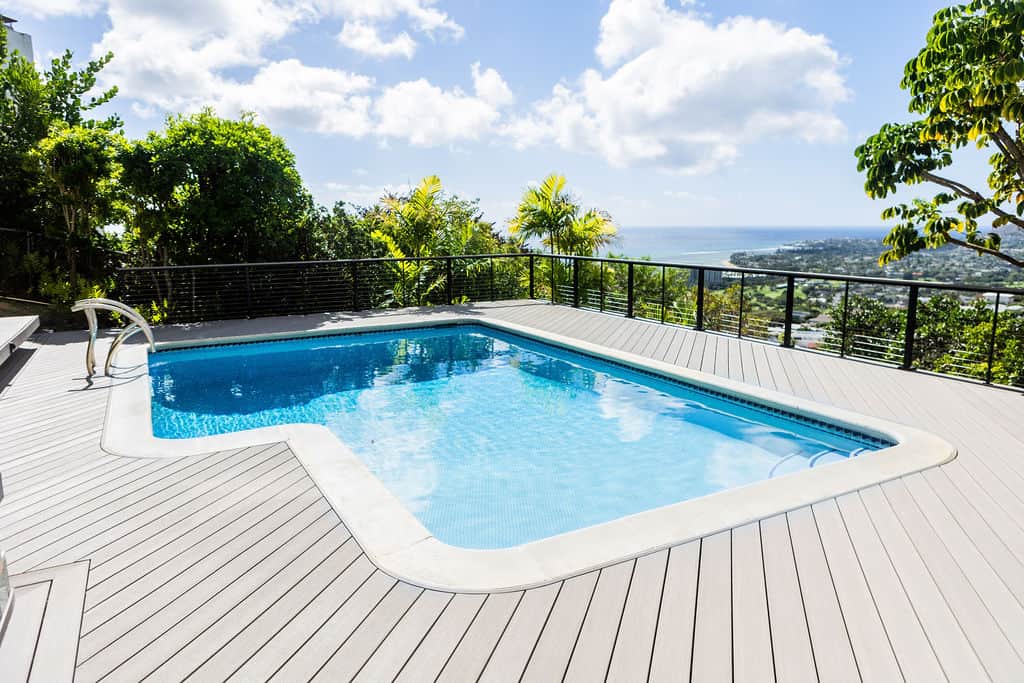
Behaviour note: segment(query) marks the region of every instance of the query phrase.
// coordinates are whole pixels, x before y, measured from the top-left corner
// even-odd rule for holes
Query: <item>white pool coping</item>
[[[140,345],[123,348],[117,364],[116,380],[110,391],[101,447],[114,455],[151,458],[189,456],[271,443],[286,442],[370,559],[386,574],[424,587],[457,592],[491,592],[517,590],[552,582],[853,491],[952,460],[957,454],[951,443],[918,429],[863,415],[513,323],[452,312],[417,321],[380,319],[349,327],[300,333],[212,338],[157,344],[165,348],[466,323],[486,326],[617,362],[892,441],[897,445],[852,458],[622,517],[611,521],[505,549],[484,550],[455,547],[436,539],[339,438],[322,425],[292,424],[191,439],[161,439],[153,436],[146,347]]]

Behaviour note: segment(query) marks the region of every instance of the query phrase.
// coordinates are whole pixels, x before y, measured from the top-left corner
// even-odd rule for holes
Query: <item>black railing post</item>
[[[550,279],[551,285],[550,300],[552,304],[556,304],[556,295],[555,290],[556,286],[555,263],[555,257],[551,256],[549,260],[550,270]]]
[[[665,266],[662,266],[661,291],[661,323],[664,324],[666,320],[666,270]]]
[[[358,278],[358,261],[351,261],[352,271],[352,311],[360,311],[359,300],[359,291],[358,287],[359,283]]]
[[[990,335],[987,362],[985,383],[991,383],[992,381],[994,356],[997,333],[998,318],[1001,294],[997,293],[994,305],[992,327]]]
[[[840,353],[840,357],[845,357],[845,352],[848,322],[849,291],[850,287],[850,282],[846,280],[843,300],[843,304],[841,324]]]
[[[705,283],[705,271],[702,267],[697,269],[697,287],[695,307],[695,329],[699,331],[704,329],[704,305]]]
[[[579,259],[573,259],[573,306],[578,308],[580,304],[579,277],[580,264]]]
[[[605,289],[604,282],[605,264],[603,260],[600,263],[599,292],[599,310],[603,313],[605,306]]]
[[[745,290],[745,273],[741,273],[741,277],[738,314],[737,333],[738,338],[742,338],[743,318],[743,313]]]
[[[912,285],[909,289],[909,294],[906,319],[903,352],[902,369],[909,370],[913,368],[914,343],[915,342],[917,323],[917,309],[919,290],[918,285]]]
[[[454,302],[453,275],[453,257],[449,256],[445,258],[446,276],[446,296],[448,305],[452,305]]]
[[[630,318],[634,317],[634,265],[631,261],[627,267],[627,296],[626,317]]]
[[[535,256],[531,253],[528,260],[529,262],[529,299],[533,300],[535,297]]]
[[[795,276],[788,275],[786,285],[786,298],[784,320],[784,326],[783,347],[793,347],[792,331],[793,315],[795,293]]]
[[[252,291],[250,277],[250,266],[244,266],[246,289],[246,318],[252,318],[252,303],[251,299],[252,295]]]
[[[489,260],[490,278],[490,300],[493,301],[495,300],[495,275],[494,260],[492,256]]]

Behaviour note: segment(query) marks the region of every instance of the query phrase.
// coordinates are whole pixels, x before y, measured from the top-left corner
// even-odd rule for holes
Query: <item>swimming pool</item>
[[[343,442],[433,536],[448,545],[476,549],[508,548],[715,493],[859,457],[893,445],[893,441],[727,394],[481,325],[465,324],[163,351],[149,356],[153,436],[165,439],[187,439],[295,423],[322,424]]]

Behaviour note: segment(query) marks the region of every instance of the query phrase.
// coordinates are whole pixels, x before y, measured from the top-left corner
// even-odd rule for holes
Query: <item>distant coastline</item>
[[[689,227],[658,227],[624,226],[619,228],[619,240],[609,248],[603,251],[602,256],[612,253],[632,258],[650,258],[657,261],[713,266],[732,266],[731,257],[738,252],[770,254],[785,246],[804,241],[840,238],[873,239],[880,241],[888,231],[884,226],[822,227]]]

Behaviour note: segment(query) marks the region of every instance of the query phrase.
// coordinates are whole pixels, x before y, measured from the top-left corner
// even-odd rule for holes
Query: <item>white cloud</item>
[[[343,45],[358,52],[377,58],[385,58],[399,56],[411,59],[416,50],[417,44],[408,33],[403,32],[388,41],[381,37],[376,26],[360,21],[350,21],[345,23],[341,32],[338,36],[338,41]]]
[[[268,64],[259,70],[251,81],[242,83],[225,81],[214,100],[216,109],[234,115],[243,111],[255,111],[271,126],[282,125],[325,133],[361,137],[370,132],[372,126],[369,114],[371,98],[368,93],[374,82],[368,77],[333,69],[306,66],[297,60],[289,59]]]
[[[383,25],[401,21],[408,23],[411,29],[432,38],[444,36],[459,40],[464,34],[464,29],[444,12],[434,6],[436,0],[314,0],[315,11],[327,16],[340,16],[346,20],[338,39],[341,44],[353,50],[375,58],[402,57],[411,58],[417,49],[417,42],[405,30],[391,38],[382,37],[381,30]]]
[[[376,132],[383,137],[401,139],[417,146],[433,146],[451,143],[458,140],[477,140],[493,129],[501,115],[501,108],[512,101],[511,91],[496,70],[490,69],[481,72],[479,63],[472,66],[475,94],[471,95],[458,88],[445,90],[423,79],[402,82],[384,89],[374,103],[373,110],[376,121]]]
[[[100,0],[6,0],[2,8],[5,15],[17,19],[27,16],[41,19],[53,16],[63,16],[67,15],[88,16],[97,12],[105,4]]]
[[[313,0],[313,7],[322,14],[378,24],[404,18],[410,22],[416,30],[432,36],[446,34],[457,40],[464,35],[464,29],[444,12],[435,7],[436,0]]]
[[[737,16],[716,24],[687,9],[670,9],[663,0],[613,0],[601,24],[601,35],[595,51],[605,70],[587,69],[575,83],[555,85],[549,98],[534,104],[531,111],[508,122],[502,129],[517,147],[545,144],[600,154],[613,166],[652,165],[690,173],[708,172],[736,160],[743,145],[768,136],[791,136],[811,142],[840,140],[845,136],[845,127],[833,109],[849,95],[840,71],[842,62],[825,37],[763,19]]]
[[[502,107],[514,103],[514,96],[510,88],[498,72],[491,67],[481,71],[480,62],[471,65],[471,70],[475,93],[479,99],[490,104],[495,107]]]
[[[358,206],[370,206],[374,204],[383,196],[388,194],[403,195],[409,193],[412,188],[410,184],[383,184],[379,185],[364,183],[325,182],[326,193],[329,197],[329,202],[341,201]]]

